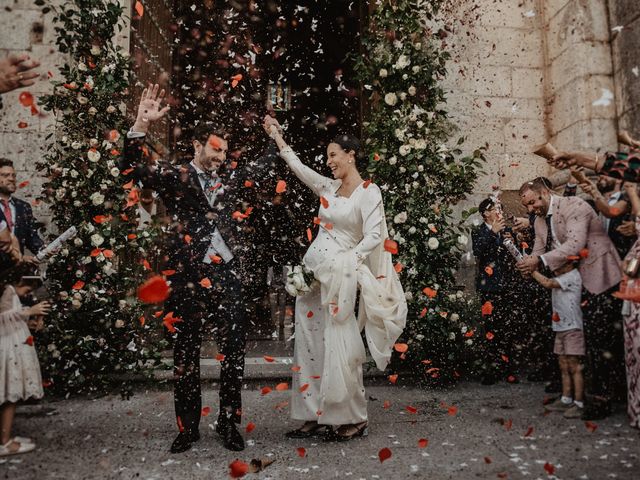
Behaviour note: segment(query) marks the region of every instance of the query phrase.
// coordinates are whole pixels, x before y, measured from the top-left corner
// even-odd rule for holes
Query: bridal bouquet
[[[292,268],[294,269],[289,268],[286,281],[285,288],[288,293],[293,296],[300,296],[310,292],[315,280],[316,282],[313,272],[309,269],[302,265],[299,265]]]

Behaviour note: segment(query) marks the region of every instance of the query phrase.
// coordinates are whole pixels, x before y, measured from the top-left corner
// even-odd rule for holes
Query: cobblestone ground
[[[32,454],[0,460],[0,478],[15,479],[229,479],[229,464],[237,458],[246,462],[254,458],[270,458],[275,462],[259,473],[248,474],[245,478],[276,479],[319,479],[342,478],[365,479],[465,479],[482,478],[637,479],[640,466],[639,432],[629,427],[622,406],[610,418],[590,424],[578,420],[570,421],[557,414],[544,414],[542,403],[544,396],[542,383],[530,383],[485,387],[469,382],[444,391],[430,391],[392,386],[368,387],[370,423],[370,436],[347,443],[327,443],[319,439],[287,440],[283,434],[296,425],[288,417],[288,392],[273,392],[262,396],[259,387],[244,391],[245,415],[242,430],[247,439],[247,450],[237,453],[225,451],[213,429],[216,416],[217,392],[213,387],[204,391],[204,405],[211,407],[211,413],[201,420],[202,438],[191,451],[176,456],[167,452],[176,432],[171,391],[139,390],[129,402],[113,396],[92,400],[75,399],[22,407],[16,422],[16,434],[35,437],[39,449]],[[378,454],[386,447],[392,455],[381,464]],[[251,434],[243,431],[249,422],[256,424]]]

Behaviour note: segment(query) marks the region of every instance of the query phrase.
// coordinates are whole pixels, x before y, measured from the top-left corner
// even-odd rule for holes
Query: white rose
[[[395,165],[397,162],[397,158],[396,156],[392,156],[389,160],[389,164],[391,165]]]
[[[453,322],[456,322],[460,319],[459,314],[455,313],[451,314],[450,320]]]
[[[419,150],[425,150],[427,145],[425,140],[423,139],[417,139],[415,143],[415,148]]]
[[[105,199],[104,195],[98,192],[94,192],[90,197],[90,199],[94,205],[98,206],[103,204]]]
[[[79,174],[77,171],[78,170],[72,169],[70,172],[70,176],[73,178],[77,178]]]
[[[56,199],[58,200],[63,200],[66,194],[66,189],[64,188],[60,188],[56,190]]]
[[[89,115],[93,116],[96,115],[97,111],[98,110],[94,107],[90,107],[90,109],[88,111]]]
[[[301,290],[305,287],[305,283],[303,278],[301,274],[296,274],[291,278],[293,285],[297,290]]]
[[[410,226],[409,232],[410,234],[414,234],[416,232],[416,228],[412,226],[411,228]]]
[[[419,188],[420,185],[419,184],[417,181],[413,181],[415,182],[412,182],[412,187],[415,189]]]
[[[424,166],[420,165],[417,167],[419,172],[423,172],[424,170]]]
[[[405,55],[400,55],[395,65],[395,68],[399,69],[403,69],[411,64],[410,59]]]
[[[401,224],[406,222],[408,218],[407,212],[405,211],[398,213],[394,218],[394,223],[398,223]]]
[[[404,173],[406,172],[406,168],[402,166],[400,168],[399,166],[399,171],[400,173]],[[407,187],[409,186],[407,185],[406,185]]]
[[[463,333],[463,334],[467,332],[467,326],[465,325],[464,324],[461,328],[461,333]]]
[[[81,148],[81,143],[76,141],[71,144],[71,145],[73,149],[77,150]]]
[[[406,100],[407,96],[408,95],[404,92],[400,93],[399,97],[402,101]]]
[[[412,71],[414,74],[420,72],[420,67],[418,66],[413,66],[412,69]]]
[[[453,340],[451,341],[455,340],[455,334],[454,332],[450,332],[449,336],[449,340]]]
[[[112,106],[114,105],[109,105],[106,110],[108,114],[109,112],[110,114],[114,113],[116,111],[116,107]]]
[[[117,167],[113,167],[110,171],[110,172],[113,177],[118,177],[119,173],[120,175],[120,171]]]
[[[438,248],[439,247],[439,243],[438,239],[434,237],[430,237],[428,241],[428,245],[429,249],[434,250]]]
[[[381,69],[379,73],[379,76],[382,78],[386,78],[388,75],[388,71],[385,69]]]
[[[74,245],[79,247],[83,245],[83,243],[81,239],[77,237],[74,240]]]
[[[459,299],[463,298],[463,292],[459,290],[459,291],[456,292],[456,297]]]
[[[414,96],[417,92],[417,90],[415,86],[410,86],[408,90],[409,95]]]
[[[385,95],[384,99],[386,104],[391,106],[395,106],[397,103],[398,98],[396,94],[392,92],[390,92]]]
[[[95,231],[95,227],[90,223],[88,223],[86,224],[85,225],[85,230],[89,233],[93,233],[91,232]]]
[[[91,241],[91,244],[96,247],[99,247],[103,242],[104,244],[104,238],[97,233],[90,237]]]
[[[90,161],[94,163],[98,162],[100,160],[101,156],[100,152],[94,149],[92,149],[88,151],[87,156]]]
[[[468,238],[466,235],[462,234],[458,236],[457,241],[460,245],[466,246],[468,242]]]
[[[83,105],[87,104],[89,100],[85,97],[79,94],[77,99],[80,104]]]
[[[90,146],[93,147],[97,147],[99,143],[97,139],[95,138],[91,138],[89,141]]]
[[[82,62],[81,61],[78,65],[78,70],[81,71],[87,71],[87,66]]]
[[[101,50],[99,46],[97,45],[93,45],[90,50],[91,54],[94,55],[99,55],[101,52]]]
[[[469,346],[473,344],[473,340],[470,338],[465,341],[466,345],[470,345]]]
[[[399,147],[399,154],[403,156],[405,156],[409,154],[411,150],[411,146],[406,144]]]
[[[115,328],[120,328],[124,327],[124,321],[121,319],[117,319],[115,323]]]
[[[395,135],[398,140],[404,141],[405,137],[405,130],[403,129],[397,128],[395,131]]]
[[[422,128],[424,126],[424,122],[420,120],[416,122],[416,124],[418,128]]]
[[[422,46],[420,42],[418,42],[414,44],[414,46],[417,50],[421,49]]]

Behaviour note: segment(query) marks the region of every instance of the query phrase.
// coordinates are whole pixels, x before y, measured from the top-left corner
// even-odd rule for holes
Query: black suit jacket
[[[484,223],[472,231],[472,247],[474,255],[476,259],[478,269],[476,277],[476,287],[479,292],[488,293],[499,293],[511,289],[515,278],[515,272],[510,254],[502,244],[503,239],[501,235],[494,232]],[[485,267],[491,267],[492,272],[488,273]]]
[[[167,242],[168,268],[176,270],[176,275],[172,279],[173,283],[182,279],[189,281],[200,280],[208,267],[203,261],[209,247],[212,234],[217,226],[224,240],[236,259],[242,260],[243,250],[241,241],[242,225],[232,217],[233,212],[242,208],[235,194],[238,190],[232,171],[219,172],[222,193],[218,195],[214,207],[210,206],[200,184],[197,173],[191,164],[186,164],[178,167],[165,162],[160,162],[157,169],[151,170],[142,159],[145,137],[125,139],[125,154],[122,161],[121,170],[133,169],[132,175],[146,187],[154,189],[162,199],[172,220]]]
[[[13,223],[15,227],[13,233],[18,239],[20,244],[21,252],[24,253],[26,247],[31,253],[35,254],[42,249],[44,243],[38,234],[36,222],[30,205],[26,202],[12,196],[12,200],[15,207],[15,217]],[[0,207],[0,220],[6,220],[3,209]]]

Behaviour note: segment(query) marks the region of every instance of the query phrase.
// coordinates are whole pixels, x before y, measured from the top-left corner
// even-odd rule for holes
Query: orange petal
[[[398,246],[397,242],[391,239],[386,239],[384,242],[384,249],[392,254],[397,254],[398,252]]]
[[[286,183],[284,180],[279,180],[277,183],[276,189],[276,193],[279,194],[283,193],[285,192],[287,188],[287,184]]]
[[[396,343],[394,346],[394,348],[397,352],[402,353],[407,352],[408,348],[409,348],[407,344],[403,343]]]
[[[162,276],[157,275],[150,278],[139,287],[137,294],[139,299],[144,303],[160,303],[167,299],[169,295],[169,287],[166,281]]]
[[[206,278],[201,279],[200,284],[203,288],[208,288],[206,289],[212,288],[212,284],[210,280],[209,279],[205,277]]]
[[[275,388],[276,390],[277,391],[285,391],[289,389],[289,387],[288,383],[284,382],[277,384]]]
[[[378,452],[378,456],[381,463],[390,458],[391,458],[392,454],[391,450],[390,449],[385,447]]]

